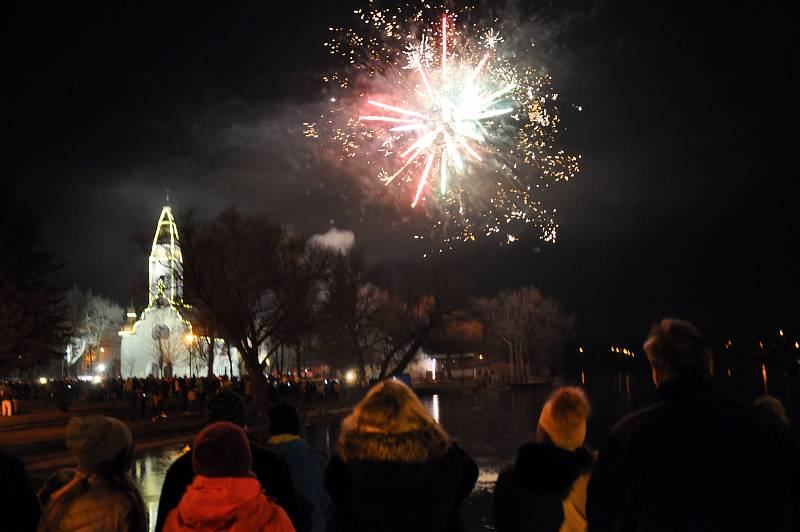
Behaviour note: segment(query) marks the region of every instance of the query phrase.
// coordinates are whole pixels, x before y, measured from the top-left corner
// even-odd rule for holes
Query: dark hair
[[[713,365],[712,353],[704,337],[695,326],[686,321],[677,319],[663,319],[658,323],[654,324],[644,344],[644,349],[651,365],[659,375],[659,379],[664,381],[681,378],[700,378],[704,380],[711,376]]]
[[[287,434],[300,435],[300,420],[296,408],[289,404],[281,403],[268,410],[268,416],[270,423],[270,435]]]

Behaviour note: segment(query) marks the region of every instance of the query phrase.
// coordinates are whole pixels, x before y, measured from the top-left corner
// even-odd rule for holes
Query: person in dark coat
[[[311,448],[300,436],[300,421],[296,408],[291,405],[283,403],[275,406],[268,411],[271,435],[268,441],[268,448],[284,457],[288,465],[298,498],[308,506],[307,511],[311,517],[311,532],[322,532],[326,531],[328,509],[330,505],[330,498],[324,486],[324,475],[327,465],[327,458],[321,453]]]
[[[41,511],[37,497],[23,463],[17,458],[0,450],[0,512],[4,529],[23,532],[35,531],[39,523]]]
[[[585,447],[586,422],[590,408],[588,400],[581,388],[563,387],[558,389],[549,397],[542,410],[537,427],[537,441],[523,445],[520,449],[514,465],[500,474],[494,492],[494,516],[496,529],[502,532],[535,532],[586,531],[586,489],[595,454]]]
[[[658,403],[625,417],[613,428],[593,470],[588,489],[587,516],[590,531],[621,530],[673,531],[691,530],[764,531],[798,531],[797,463],[790,457],[798,443],[786,441],[786,433],[750,405],[739,404],[720,394],[708,383],[712,372],[712,354],[704,338],[692,324],[681,320],[665,319],[654,326],[644,346],[659,395]]]
[[[279,455],[252,441],[250,445],[252,456],[252,469],[259,481],[266,495],[274,499],[277,504],[286,510],[296,530],[301,531],[308,530],[309,518],[299,512],[295,491],[286,461]],[[162,486],[156,523],[156,531],[160,532],[170,511],[177,507],[188,486],[192,484],[195,474],[192,467],[191,452],[186,452],[169,467]],[[247,412],[245,403],[241,396],[232,392],[220,392],[207,403],[208,424],[220,421],[228,421],[246,429],[247,421]]]
[[[336,452],[329,463],[325,483],[334,505],[328,530],[334,532],[391,532],[395,531],[436,532],[462,531],[463,525],[458,511],[461,503],[470,493],[477,479],[478,469],[474,461],[452,441],[440,425],[436,423],[412,391],[399,380],[386,380],[376,384],[343,422]]]
[[[252,473],[252,456],[248,437],[244,429],[233,423],[222,421],[209,425],[200,432],[195,441],[192,451],[192,461],[195,477],[176,509],[171,510],[166,519],[163,530],[167,532],[227,531],[232,532],[296,532],[283,509],[265,496],[258,480]]]

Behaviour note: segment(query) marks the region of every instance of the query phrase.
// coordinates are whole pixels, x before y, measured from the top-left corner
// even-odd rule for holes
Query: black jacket
[[[13,456],[0,451],[0,515],[3,530],[16,531],[35,531],[38,526],[41,512],[38,500],[23,464],[20,460]]]
[[[593,453],[586,448],[570,451],[549,444],[529,443],[521,447],[514,465],[502,472],[498,477],[494,494],[494,519],[497,530],[505,532],[559,531],[565,519],[563,503],[569,495],[576,480],[590,472],[594,458]],[[578,495],[583,500],[584,492]]]
[[[266,495],[270,497],[287,512],[295,528],[299,532],[308,530],[310,526],[310,515],[303,511],[302,506],[296,496],[289,469],[283,457],[251,441],[252,468],[263,488]],[[165,477],[159,501],[156,529],[157,532],[162,530],[168,514],[171,510],[177,507],[186,489],[192,482],[195,476],[192,465],[191,452],[187,452],[177,459],[169,468]]]
[[[441,458],[422,463],[359,460],[344,462],[337,455],[332,458],[327,469],[325,482],[334,506],[332,518],[327,530],[338,532],[390,532],[394,531],[437,532],[462,531],[463,527],[458,510],[459,505],[470,493],[478,477],[478,468],[474,461],[456,445],[452,445]]]
[[[708,384],[697,382],[667,382],[659,388],[660,401],[623,419],[613,428],[595,466],[589,483],[587,509],[589,530],[706,531],[797,530],[797,465],[790,456],[797,445],[752,407],[739,404],[721,395]]]

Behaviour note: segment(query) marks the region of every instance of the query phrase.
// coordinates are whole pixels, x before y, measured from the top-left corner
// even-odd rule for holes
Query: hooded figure
[[[444,532],[464,530],[457,508],[471,491],[477,479],[478,471],[475,462],[451,441],[443,429],[434,420],[409,388],[398,380],[386,380],[375,385],[355,408],[353,414],[343,421],[337,453],[331,460],[326,475],[326,485],[335,506],[328,531],[356,532],[387,531]]]
[[[230,422],[217,422],[206,427],[195,440],[192,452],[192,462],[195,474],[193,482],[187,489],[178,506],[168,514],[164,526],[164,531],[205,531],[218,530],[233,531],[294,532],[294,528],[285,512],[262,493],[259,481],[251,471],[252,460],[248,438],[243,429]]]
[[[252,457],[252,469],[266,495],[287,511],[297,531],[307,531],[310,527],[310,516],[298,503],[289,469],[283,457],[276,453],[250,441],[250,450]],[[186,453],[175,460],[166,473],[160,495],[155,530],[161,532],[169,512],[177,507],[188,486],[193,482],[195,474],[193,469],[191,453]],[[213,397],[207,404],[208,424],[223,421],[231,422],[247,432],[247,407],[242,397],[234,392],[221,392]]]
[[[82,418],[73,418],[66,427],[66,445],[76,456],[80,468],[61,470],[48,479],[38,494],[44,512],[39,527],[39,532],[71,531],[90,532],[131,531],[146,531],[146,516],[142,499],[129,474],[133,453],[133,439],[128,427],[119,419],[103,416],[89,416]]]
[[[594,454],[583,446],[586,432],[586,420],[589,414],[589,403],[583,391],[575,387],[562,387],[554,392],[543,407],[537,427],[537,442],[525,444],[520,448],[514,466],[499,475],[494,494],[494,511],[496,528],[501,532],[552,531],[586,531],[586,491],[591,468],[594,461]]]

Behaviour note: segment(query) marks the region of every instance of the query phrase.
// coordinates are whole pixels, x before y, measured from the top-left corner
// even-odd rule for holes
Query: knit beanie
[[[590,410],[589,402],[582,389],[575,387],[561,387],[551,394],[543,408],[538,422],[539,426],[556,446],[572,451],[582,446],[584,442],[586,433],[586,423]]]
[[[246,425],[248,419],[247,412],[247,408],[243,398],[239,394],[229,391],[222,391],[211,399],[207,405],[207,416],[209,424],[219,421],[228,421],[242,427]]]
[[[123,451],[131,448],[133,444],[132,434],[125,423],[116,418],[98,415],[94,415],[81,418],[72,418],[66,427],[66,445],[77,457],[80,469],[89,473],[94,472],[97,466],[110,461]]]
[[[245,477],[250,476],[252,462],[250,445],[245,431],[236,424],[225,421],[220,421],[206,426],[195,439],[192,451],[192,463],[195,474],[210,477]]]
[[[296,408],[291,405],[285,403],[281,403],[268,410],[268,416],[270,424],[270,433],[273,435],[285,434],[300,435],[300,420]]]

